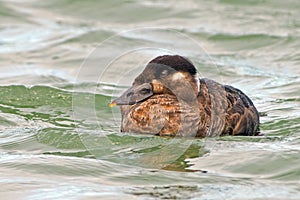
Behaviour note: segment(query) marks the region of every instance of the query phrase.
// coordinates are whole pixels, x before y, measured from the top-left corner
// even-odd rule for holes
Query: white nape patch
[[[199,75],[197,72],[194,76],[194,79],[196,83],[197,87],[198,94],[200,91],[200,82]]]
[[[175,81],[179,80],[183,78],[185,78],[184,74],[180,72],[177,72],[172,75],[172,80]]]
[[[165,76],[169,73],[168,72],[167,70],[163,70],[161,74],[164,76]]]

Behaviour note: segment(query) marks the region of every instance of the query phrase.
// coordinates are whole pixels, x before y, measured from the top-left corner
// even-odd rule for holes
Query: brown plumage
[[[200,137],[230,135],[256,135],[259,131],[259,115],[252,101],[241,91],[231,86],[226,85],[222,85],[210,79],[199,79],[196,69],[190,61],[183,57],[176,55],[164,55],[156,58],[149,62],[145,69],[135,80],[132,87],[127,90],[118,98],[113,101],[110,105],[120,105],[122,117],[121,128],[121,132],[130,132],[156,134],[163,136],[195,136]]]

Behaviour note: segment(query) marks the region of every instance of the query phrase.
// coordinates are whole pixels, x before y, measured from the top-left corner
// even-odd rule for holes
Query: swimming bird
[[[155,58],[148,63],[142,73],[137,76],[133,82],[132,86],[121,95],[110,103],[110,107],[117,105],[121,108],[121,132],[145,133],[163,136],[184,136],[201,137],[231,135],[257,135],[259,132],[259,114],[250,98],[237,88],[227,85],[223,85],[210,79],[204,78],[200,78],[195,67],[190,60],[182,56],[176,55],[163,55]]]

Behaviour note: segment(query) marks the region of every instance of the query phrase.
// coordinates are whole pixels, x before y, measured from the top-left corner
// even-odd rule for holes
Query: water
[[[300,4],[297,0],[281,1],[262,0],[240,1],[233,0],[168,2],[148,1],[99,1],[59,0],[49,1],[27,0],[21,1],[1,0],[0,5],[0,183],[1,199],[120,199],[154,199],[160,198],[197,199],[300,199],[300,169],[299,165],[300,141],[300,59]],[[111,109],[106,105],[116,96],[125,89],[153,56],[166,53],[178,53],[188,57],[196,64],[201,75],[240,88],[252,98],[259,111],[265,114],[261,119],[261,130],[264,136],[256,137],[228,137],[201,139],[162,138],[144,135],[119,133],[120,115],[118,108]]]

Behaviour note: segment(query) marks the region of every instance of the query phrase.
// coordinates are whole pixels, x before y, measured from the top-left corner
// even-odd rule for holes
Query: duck
[[[121,113],[121,132],[148,134],[163,136],[168,136],[211,137],[230,135],[235,136],[255,136],[259,134],[259,113],[250,98],[240,90],[232,86],[219,83],[213,80],[206,78],[200,78],[196,68],[189,59],[179,55],[162,55],[151,60],[146,66],[142,73],[137,76],[130,87],[122,94],[110,103],[109,107],[119,106]]]

